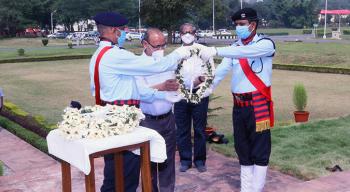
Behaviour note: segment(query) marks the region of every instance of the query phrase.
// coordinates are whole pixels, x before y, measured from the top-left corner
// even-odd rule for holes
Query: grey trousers
[[[163,119],[158,120],[147,118],[145,120],[141,121],[140,125],[145,127],[150,128],[156,131],[165,139],[166,145],[167,156],[167,160],[163,163],[158,164],[158,168],[156,163],[152,163],[151,169],[152,175],[152,192],[173,192],[175,187],[175,160],[176,142],[176,138],[175,119],[173,114],[170,114],[169,116]],[[157,185],[157,179],[159,174],[159,191]],[[157,174],[157,168],[158,170],[158,175]]]

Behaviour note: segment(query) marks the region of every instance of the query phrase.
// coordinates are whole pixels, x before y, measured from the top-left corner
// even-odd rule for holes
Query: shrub
[[[305,29],[304,31],[303,29],[303,34],[312,34],[312,30],[310,29]]]
[[[264,35],[271,36],[282,36],[289,35],[289,33],[287,32],[275,32],[271,33],[264,33]]]
[[[298,112],[299,111],[304,111],[305,108],[307,104],[307,93],[305,88],[303,84],[301,83],[299,83],[294,86],[293,95],[293,101],[295,106]]]
[[[10,132],[16,135],[20,138],[29,143],[38,149],[45,153],[48,153],[48,150],[46,141],[45,137],[42,137],[33,132],[28,130],[24,128],[18,124],[13,122],[6,118],[2,116],[0,116],[0,126],[6,129]]]
[[[68,43],[68,46],[71,50],[73,48],[73,44],[70,40]]]
[[[0,160],[0,176],[4,175],[4,171],[3,164]]]
[[[350,30],[343,30],[343,34],[346,35],[350,35]]]
[[[21,48],[17,50],[19,56],[24,56],[25,50],[22,48]]]
[[[48,46],[47,45],[49,41],[47,38],[43,38],[45,39],[42,39],[42,43],[44,46]]]
[[[39,136],[46,137],[49,131],[50,131],[55,128],[56,128],[56,125],[47,123],[47,122],[44,117],[43,117],[39,115],[35,116],[31,116],[31,115],[20,108],[16,105],[12,103],[6,101],[3,109],[0,114],[1,115],[15,122],[29,130],[39,135]]]

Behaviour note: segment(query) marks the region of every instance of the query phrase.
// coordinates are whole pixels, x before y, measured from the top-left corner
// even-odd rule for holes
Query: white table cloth
[[[151,129],[139,126],[132,132],[127,134],[109,137],[101,139],[89,139],[69,140],[63,137],[60,131],[56,129],[50,132],[47,137],[47,141],[49,153],[69,163],[77,168],[83,172],[87,175],[90,173],[91,169],[89,158],[89,155],[97,152],[120,147],[141,143],[146,141],[150,141],[150,156],[152,162],[160,163],[165,161],[167,157],[166,154],[166,147],[164,138],[157,132]],[[138,149],[133,151],[133,153],[140,155],[140,150]]]

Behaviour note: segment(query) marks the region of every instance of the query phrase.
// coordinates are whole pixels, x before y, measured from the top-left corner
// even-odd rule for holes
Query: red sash
[[[269,106],[270,110],[270,127],[273,127],[274,125],[274,114],[273,103],[271,93],[271,87],[267,87],[261,79],[254,73],[250,67],[247,59],[245,58],[243,58],[238,60],[242,69],[248,79],[252,84],[261,94],[265,96],[268,101],[270,102]]]
[[[100,90],[99,72],[99,67],[100,61],[102,57],[108,50],[112,48],[112,46],[106,46],[108,47],[104,47],[98,55],[96,60],[94,72],[94,76],[95,92],[95,99],[96,105],[101,105]]]

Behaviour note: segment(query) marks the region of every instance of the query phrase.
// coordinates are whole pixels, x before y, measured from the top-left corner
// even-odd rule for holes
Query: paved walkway
[[[0,127],[0,158],[7,167],[6,175],[0,178],[0,192],[50,192],[61,191],[61,175],[60,164],[50,157]],[[176,185],[176,192],[230,192],[239,191],[239,165],[236,159],[229,158],[209,150],[208,155],[208,171],[204,173],[198,173],[196,169],[191,169],[185,173],[181,173],[177,172]],[[350,172],[344,172],[320,179],[307,182],[303,182],[287,175],[282,174],[276,171],[269,170],[266,188],[266,192],[282,191],[285,192],[322,191],[343,192],[350,191]],[[72,166],[73,190],[75,192],[85,191],[84,184],[84,175]],[[101,158],[95,160],[96,166],[96,186],[98,192],[103,178],[102,174],[103,162]]]

